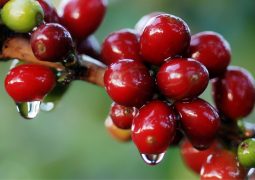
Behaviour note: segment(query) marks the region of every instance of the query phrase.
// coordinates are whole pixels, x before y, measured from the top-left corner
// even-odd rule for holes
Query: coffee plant
[[[106,36],[100,47],[93,34],[99,27],[107,10],[107,0],[62,0],[58,13],[52,4],[46,0],[0,0],[1,11],[0,38],[1,49],[0,58],[4,60],[8,59],[13,61],[12,67],[6,77],[4,86],[6,91],[13,100],[21,116],[26,119],[35,119],[40,110],[51,111],[54,104],[54,99],[49,103],[48,99],[57,94],[62,96],[72,81],[83,80],[105,88],[106,92],[113,101],[108,116],[105,121],[105,127],[115,139],[124,142],[132,140],[136,147],[142,159],[146,164],[154,166],[162,161],[170,146],[179,146],[183,160],[188,168],[199,174],[202,180],[211,179],[252,179],[255,175],[255,124],[249,123],[244,120],[253,110],[255,102],[255,93],[254,80],[250,72],[241,67],[231,65],[231,58],[232,54],[230,44],[221,34],[211,31],[203,31],[192,35],[189,26],[183,19],[167,12],[153,12],[142,17],[132,29],[124,28],[113,32]],[[215,106],[199,97],[209,85],[212,84],[212,96]]]

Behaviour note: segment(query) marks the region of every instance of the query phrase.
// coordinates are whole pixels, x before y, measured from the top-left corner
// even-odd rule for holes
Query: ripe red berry
[[[245,169],[241,166],[237,160],[237,159],[236,155],[229,151],[225,150],[218,150],[213,154],[208,156],[207,160],[205,162],[202,167],[200,174],[200,179],[203,180],[212,180],[223,179],[240,180],[245,179],[246,174],[245,173]]]
[[[163,12],[153,12],[151,13],[150,13],[146,15],[145,15],[139,20],[135,26],[135,30],[141,35],[143,31],[146,26],[147,23],[153,18],[161,14],[167,14]]]
[[[242,68],[238,67],[230,66],[223,77],[215,79],[212,84],[213,86],[213,95],[215,103],[218,109],[226,116],[233,120],[237,120],[250,114],[254,106],[255,100],[255,93],[254,80],[251,74],[246,70]]]
[[[155,65],[159,65],[163,63],[165,59],[182,53],[188,49],[190,42],[190,31],[188,25],[181,19],[175,16],[166,14],[162,14],[155,17],[148,22],[141,36],[140,43],[140,51],[145,61]]]
[[[32,33],[31,40],[31,46],[34,54],[39,60],[48,61],[60,61],[66,58],[73,49],[73,43],[72,38],[69,32],[62,26],[56,23],[47,23],[49,24],[44,24],[40,26]]]
[[[81,38],[85,38],[92,34],[98,27],[102,21],[105,13],[107,4],[107,0],[64,0],[66,1],[62,1],[60,12],[61,20],[64,26],[69,30],[73,37],[77,39]]]
[[[159,154],[165,152],[168,147],[173,139],[175,135],[175,131],[176,127],[175,122],[176,121],[174,112],[171,107],[169,107],[166,103],[159,101],[153,101],[143,106],[139,111],[139,114],[134,118],[133,123],[131,130],[132,130],[132,139],[141,154]]]
[[[138,109],[134,107],[128,107],[122,106],[116,103],[112,103],[112,105],[110,111],[110,115],[114,124],[119,128],[124,129],[130,129],[134,118],[138,111]]]
[[[208,149],[201,151],[200,151],[193,147],[193,145],[187,140],[189,139],[185,139],[182,143],[180,147],[181,153],[182,158],[187,166],[188,167],[196,173],[199,174],[202,166],[205,162],[207,158],[209,155],[214,153],[215,150],[216,152],[217,147],[217,143],[213,143]]]
[[[77,50],[79,54],[84,54],[92,57],[98,59],[100,59],[100,45],[97,39],[94,35],[93,35],[89,36],[90,37],[84,39],[83,41],[79,42],[77,46]]]
[[[104,75],[104,82],[107,92],[112,99],[112,100],[121,105],[129,107],[141,107],[146,101],[150,100],[153,94],[154,88],[154,82],[147,68],[140,62],[132,60],[125,59],[112,64],[109,66]]]
[[[116,31],[107,36],[102,45],[101,57],[103,62],[108,65],[109,65],[122,59],[131,59],[140,61],[139,60],[141,59],[139,53],[139,37],[134,30],[128,29],[121,29],[123,30]]]
[[[220,118],[215,108],[205,101],[201,99],[195,99],[191,101],[184,101],[175,103],[175,107],[180,116],[180,119],[185,133],[194,147],[201,150],[206,149],[211,145],[214,140],[220,126]]]
[[[157,74],[157,83],[160,90],[162,94],[169,98],[173,100],[178,100],[186,98],[191,98],[199,96],[206,88],[208,84],[209,80],[209,75],[207,69],[200,63],[191,59],[177,58],[168,61],[162,65]]]
[[[24,102],[39,101],[43,99],[45,95],[49,93],[54,87],[56,82],[56,79],[54,73],[47,67],[41,65],[31,64],[24,64],[11,69],[10,71],[6,77],[5,82],[5,88],[8,93],[13,99],[16,102]]]
[[[0,8],[2,8],[5,4],[6,3],[10,0],[0,0]]]
[[[225,72],[225,71],[231,60],[231,51],[229,43],[219,34],[214,32],[207,31],[205,32],[201,32],[192,36],[191,39],[190,49],[191,57],[205,65],[209,72],[211,78],[217,77],[218,76]]]
[[[57,13],[55,8],[50,0],[38,0],[38,1],[43,9],[44,13],[44,19],[46,23],[59,23],[59,17]]]

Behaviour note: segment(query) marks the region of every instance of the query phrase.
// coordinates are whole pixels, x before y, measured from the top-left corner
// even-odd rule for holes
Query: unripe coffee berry
[[[239,161],[243,166],[248,167],[255,167],[255,138],[249,138],[251,139],[247,139],[241,143],[238,147],[238,157]]]
[[[22,33],[26,33],[31,31],[31,30],[42,22],[44,17],[44,13],[42,8],[40,4],[35,0],[9,0],[4,6],[1,11],[1,15],[2,21],[8,28],[16,32]]]

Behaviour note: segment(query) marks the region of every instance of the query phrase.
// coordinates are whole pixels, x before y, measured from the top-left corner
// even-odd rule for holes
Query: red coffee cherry
[[[202,166],[205,162],[207,158],[209,155],[214,153],[218,147],[217,148],[217,143],[213,143],[208,149],[201,151],[200,151],[193,147],[193,146],[189,141],[188,139],[185,139],[182,143],[180,147],[181,155],[183,160],[187,166],[188,167],[196,173],[199,174]]]
[[[44,19],[46,23],[59,23],[59,17],[57,13],[55,8],[50,0],[38,0],[38,1],[43,9],[44,13]]]
[[[151,102],[143,106],[139,111],[138,115],[134,118],[132,128],[131,127],[132,133],[132,139],[141,154],[159,154],[165,152],[168,147],[173,139],[175,135],[175,131],[176,127],[175,123],[176,119],[174,112],[171,107],[169,107],[166,103],[159,101],[151,101]]]
[[[6,3],[10,0],[0,0],[0,8],[2,8],[5,4]]]
[[[47,23],[49,24],[44,24],[40,26],[32,33],[31,40],[31,46],[34,54],[39,60],[56,62],[65,59],[73,49],[73,43],[72,38],[69,32],[62,26],[56,23]]]
[[[143,31],[146,26],[146,25],[149,21],[150,20],[155,17],[161,14],[166,14],[168,13],[160,12],[154,12],[150,13],[146,15],[145,15],[139,20],[135,26],[135,30],[141,35]]]
[[[138,113],[138,109],[134,107],[128,107],[122,106],[116,103],[112,103],[112,105],[110,111],[110,115],[114,124],[119,128],[122,129],[130,129],[134,118],[137,113]]]
[[[162,14],[155,17],[148,22],[141,36],[140,43],[140,51],[145,61],[155,65],[159,65],[163,63],[165,59],[182,53],[188,49],[190,42],[190,31],[188,26],[183,20],[178,17],[171,15],[166,14]]]
[[[8,94],[12,97],[15,102],[24,102],[39,101],[43,99],[45,95],[49,93],[55,86],[56,82],[56,79],[54,73],[47,67],[41,65],[33,64],[24,64],[11,69],[10,71],[6,77],[5,82],[5,88]]]
[[[207,149],[212,143],[214,140],[220,126],[220,118],[215,108],[205,101],[201,99],[195,99],[191,101],[184,101],[175,103],[175,107],[180,116],[181,124],[182,122],[183,129],[193,146],[198,149],[201,150]]]
[[[146,101],[150,100],[153,94],[154,88],[154,82],[147,68],[140,62],[132,60],[125,59],[112,64],[109,66],[104,75],[104,81],[107,92],[112,99],[112,100],[121,105],[129,107],[141,107]]]
[[[208,84],[209,80],[209,75],[207,69],[200,63],[191,59],[177,58],[168,61],[162,65],[157,74],[157,83],[160,90],[162,94],[169,98],[173,100],[178,100],[186,98],[191,98],[199,96],[206,88]]]
[[[191,39],[190,49],[191,57],[196,60],[200,61],[201,63],[205,65],[209,72],[210,76],[210,78],[213,78],[218,76],[225,72],[225,71],[231,60],[231,51],[229,43],[219,34],[214,32],[208,31],[204,32],[201,32],[192,36]]]
[[[222,78],[218,78],[212,81],[213,89],[213,97],[216,105],[219,110],[226,116],[233,120],[237,120],[246,116],[250,114],[254,106],[255,100],[255,93],[254,80],[252,76],[248,71],[243,68],[239,67],[232,66],[227,69],[225,74]]]
[[[97,39],[94,35],[93,35],[89,36],[90,37],[84,39],[83,41],[79,42],[77,46],[77,50],[79,54],[84,54],[92,57],[98,59],[100,59],[100,45]]]
[[[69,30],[73,37],[77,38],[75,39],[85,38],[92,34],[98,27],[101,23],[106,12],[107,0],[64,0],[66,1],[62,1],[60,14],[63,25]]]
[[[200,175],[200,179],[203,180],[210,180],[214,179],[215,180],[219,179],[240,180],[245,179],[246,174],[245,173],[245,169],[241,166],[237,160],[237,159],[236,155],[229,151],[225,150],[218,150],[213,154],[208,156],[207,160],[205,162],[202,167]]]
[[[102,45],[101,57],[103,62],[108,65],[109,65],[122,59],[131,59],[140,61],[139,48],[139,37],[135,31],[130,29],[121,29],[123,30],[116,31],[107,36]]]

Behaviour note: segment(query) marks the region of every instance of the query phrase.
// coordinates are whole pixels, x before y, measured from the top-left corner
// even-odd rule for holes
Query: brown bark
[[[34,55],[33,53],[28,39],[24,37],[20,36],[9,37],[2,45],[2,50],[0,54],[0,59],[18,59],[27,63],[33,63],[40,64],[53,68],[60,71],[65,69],[63,65],[59,63],[47,62],[38,60]],[[84,72],[79,72],[79,77],[76,78],[82,80],[101,86],[104,86],[103,80],[103,76],[105,71],[106,66],[104,64],[97,60],[85,55],[81,55],[83,56],[78,56],[78,61],[82,68],[79,69],[83,71]]]

